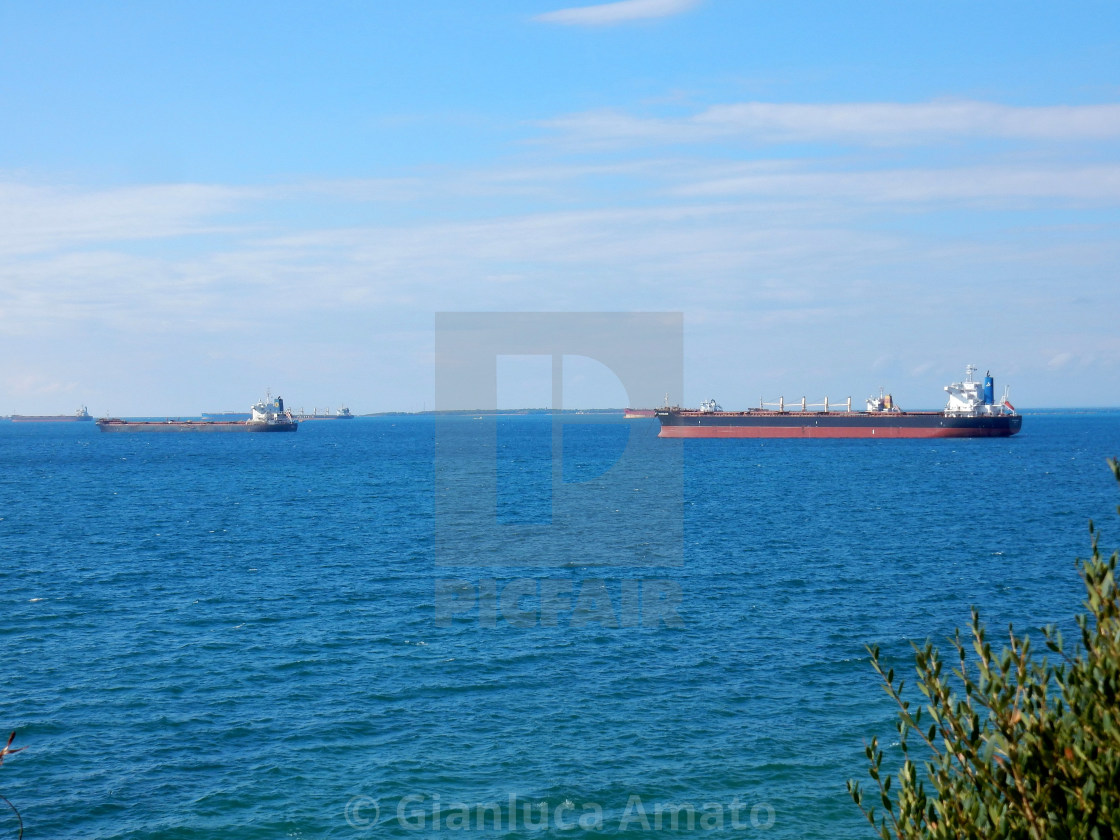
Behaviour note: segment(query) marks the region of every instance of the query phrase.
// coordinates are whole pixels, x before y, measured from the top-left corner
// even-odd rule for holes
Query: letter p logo
[[[580,566],[656,567],[680,566],[683,558],[683,468],[680,441],[659,439],[651,421],[626,421],[621,416],[563,413],[563,356],[587,356],[609,369],[624,387],[630,407],[654,408],[668,395],[679,402],[683,387],[683,320],[680,313],[436,313],[435,538],[437,566],[518,568]],[[550,464],[545,467],[543,514],[529,519],[501,515],[499,507],[500,490],[499,423],[548,424],[549,418],[496,418],[499,356],[543,356],[551,360],[552,387]],[[578,437],[576,426],[592,423],[619,425],[625,444],[617,458],[601,473],[576,479],[565,467],[565,427],[573,441]],[[504,470],[519,469],[516,450]]]

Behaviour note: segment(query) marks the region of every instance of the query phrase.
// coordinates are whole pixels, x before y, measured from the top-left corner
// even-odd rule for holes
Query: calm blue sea
[[[435,424],[431,418],[405,417],[305,423],[296,435],[105,435],[90,424],[0,424],[0,729],[28,748],[0,766],[0,792],[22,812],[27,838],[311,838],[473,836],[520,838],[696,834],[704,837],[851,838],[872,836],[844,790],[847,778],[866,779],[863,745],[873,734],[891,742],[893,712],[868,665],[864,644],[877,642],[900,670],[909,669],[909,641],[946,638],[976,604],[996,637],[1011,623],[1034,634],[1048,622],[1071,626],[1083,595],[1073,560],[1089,553],[1088,519],[1096,519],[1108,549],[1120,545],[1119,493],[1104,459],[1120,452],[1120,412],[1028,414],[1022,435],[1008,440],[908,441],[654,441],[656,421],[593,425],[572,432],[559,473],[552,471],[548,417],[511,417],[498,420],[498,522],[548,523],[551,478],[574,484],[604,472],[632,437],[683,450],[682,564],[644,568],[599,567],[572,561],[534,572],[509,565],[517,545],[464,544],[464,569],[437,565]],[[647,602],[661,598],[652,628],[628,613],[643,586]],[[15,837],[15,818],[0,805],[0,838]],[[621,527],[616,536],[641,541],[640,529]]]

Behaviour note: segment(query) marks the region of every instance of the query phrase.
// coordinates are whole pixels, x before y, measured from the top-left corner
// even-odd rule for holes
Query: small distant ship
[[[283,399],[278,397],[273,400],[262,400],[253,406],[248,420],[185,420],[135,421],[116,418],[105,418],[95,421],[102,432],[294,432],[298,430],[298,420],[285,408]]]
[[[81,406],[74,414],[68,415],[35,416],[23,415],[12,415],[9,419],[13,422],[69,422],[92,421],[93,417],[89,413],[86,406]]]
[[[803,397],[800,403],[787,406],[782,398],[775,409],[766,405],[746,411],[726,412],[713,399],[702,403],[699,410],[666,407],[655,411],[661,425],[659,437],[668,438],[928,438],[951,437],[1008,437],[1021,431],[1022,419],[1008,400],[1006,388],[1001,401],[994,400],[994,381],[989,371],[982,383],[973,380],[974,365],[967,365],[965,380],[945,387],[950,397],[943,411],[902,411],[889,394],[868,398],[866,411],[852,411],[850,396],[845,404],[830,406],[826,397],[821,411],[809,410]]]
[[[312,413],[308,414],[302,411],[294,415],[295,419],[300,421],[323,420],[341,420],[354,419],[354,416],[348,407],[342,406],[336,412],[332,412],[328,409],[321,414],[316,407]]]

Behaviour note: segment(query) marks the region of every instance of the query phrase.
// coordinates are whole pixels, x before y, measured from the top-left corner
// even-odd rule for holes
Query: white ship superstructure
[[[1005,387],[1003,396],[997,404],[994,399],[994,381],[989,371],[982,382],[975,381],[973,377],[976,367],[970,364],[966,368],[966,376],[964,381],[945,386],[944,390],[950,395],[944,410],[947,415],[966,417],[979,416],[997,416],[1016,413],[1008,399],[1008,391]]]

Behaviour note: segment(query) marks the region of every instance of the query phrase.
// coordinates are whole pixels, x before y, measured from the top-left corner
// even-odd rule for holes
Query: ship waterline
[[[236,432],[264,433],[269,432],[295,432],[298,428],[298,422],[271,424],[255,424],[251,421],[215,421],[195,420],[133,421],[114,418],[97,420],[97,427],[104,432],[205,432],[209,433]]]
[[[1018,415],[999,417],[957,418],[944,416],[941,412],[912,412],[895,414],[888,418],[870,417],[864,412],[840,413],[809,412],[805,417],[801,413],[753,412],[711,414],[698,418],[679,412],[672,415],[659,413],[662,425],[659,437],[666,438],[939,438],[964,437],[1008,437],[1021,431],[1022,417]]]

